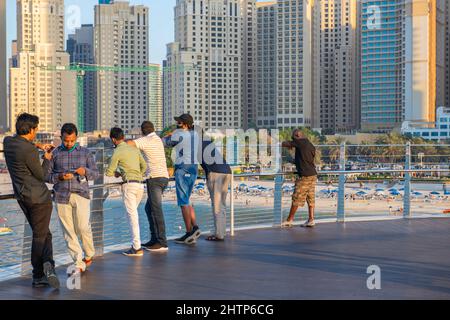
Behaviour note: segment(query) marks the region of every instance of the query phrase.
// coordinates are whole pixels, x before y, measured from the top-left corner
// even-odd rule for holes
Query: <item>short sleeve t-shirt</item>
[[[151,133],[150,135],[140,138],[134,141],[138,149],[142,151],[148,166],[148,169],[145,176],[152,178],[169,178],[167,167],[165,152],[164,146],[162,140],[155,133]]]
[[[302,177],[316,176],[317,174],[315,163],[315,159],[316,149],[312,143],[307,139],[296,139],[291,142],[295,147],[295,163],[297,171],[299,176]]]

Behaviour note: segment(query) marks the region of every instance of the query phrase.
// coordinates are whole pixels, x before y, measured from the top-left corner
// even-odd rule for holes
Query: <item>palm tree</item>
[[[340,157],[341,149],[340,151],[340,146],[344,143],[346,143],[346,139],[342,137],[339,136],[335,137],[334,137],[327,143],[333,146],[331,147],[327,147],[328,151],[327,154],[331,161],[336,162]]]
[[[376,140],[376,144],[387,145],[381,150],[380,155],[381,155],[391,163],[397,162],[400,157],[400,156],[404,155],[405,151],[404,147],[398,146],[399,145],[405,145],[407,141],[406,137],[396,132],[391,132],[377,139]],[[380,162],[383,159],[379,159]]]

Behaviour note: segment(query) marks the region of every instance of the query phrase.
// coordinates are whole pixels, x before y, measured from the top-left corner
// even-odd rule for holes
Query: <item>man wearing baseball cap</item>
[[[194,130],[194,120],[192,116],[188,114],[184,114],[174,118],[177,123],[177,130],[165,136],[162,140],[167,147],[174,147],[176,152],[175,167],[175,174],[177,201],[178,205],[181,209],[186,228],[186,234],[182,237],[175,240],[176,243],[187,244],[194,244],[201,234],[200,230],[196,222],[196,217],[194,208],[190,202],[190,197],[192,193],[198,174],[199,157],[201,150],[199,135]]]

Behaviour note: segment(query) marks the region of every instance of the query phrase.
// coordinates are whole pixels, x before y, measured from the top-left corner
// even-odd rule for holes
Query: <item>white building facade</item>
[[[17,67],[10,68],[10,123],[13,124],[20,113],[26,112],[40,116],[40,131],[51,132],[59,129],[66,122],[77,123],[76,88],[75,73],[68,71],[62,71],[57,69],[64,69],[70,64],[70,57],[64,50],[64,0],[17,0],[17,28],[18,32],[17,47],[17,56],[13,58],[18,63]]]
[[[414,137],[420,137],[427,140],[450,140],[450,108],[442,107],[438,107],[436,113],[436,122],[428,123],[421,122],[405,121],[402,126],[402,134],[409,134]]]
[[[164,71],[164,126],[170,125],[174,122],[173,118],[183,113],[190,113],[194,118],[197,124],[209,129],[232,128],[241,128],[244,119],[242,106],[244,81],[242,66],[244,57],[242,52],[243,22],[246,13],[242,11],[242,2],[238,0],[177,0],[175,8],[175,42],[167,44],[167,54]]]
[[[97,129],[102,130],[107,130],[115,126],[119,126],[127,132],[140,128],[141,123],[148,119],[149,111],[148,107],[149,75],[148,61],[149,51],[149,8],[141,5],[132,6],[127,2],[112,2],[114,3],[95,5],[95,12],[94,39],[96,65],[121,68],[118,71],[103,71],[97,72]]]

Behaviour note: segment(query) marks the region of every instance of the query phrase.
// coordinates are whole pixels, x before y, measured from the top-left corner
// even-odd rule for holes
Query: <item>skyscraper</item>
[[[358,7],[359,0],[330,0],[321,2],[321,25],[320,36],[321,42],[320,51],[320,97],[320,124],[315,126],[322,128],[325,133],[348,132],[357,129],[359,125],[360,92],[359,85],[360,72],[359,67],[359,47],[360,27],[357,23],[359,14]]]
[[[95,63],[94,54],[94,29],[92,24],[82,25],[81,28],[76,29],[75,34],[70,34],[67,43],[67,51],[70,55],[70,59],[71,63],[91,64],[91,65]],[[83,94],[83,128],[85,132],[91,132],[97,129],[97,116],[96,93],[96,76],[94,72],[88,71],[83,77],[83,92],[78,94]]]
[[[405,120],[419,122],[434,122],[436,119],[436,108],[445,104],[445,67],[446,61],[445,53],[446,33],[445,35],[446,27],[445,16],[447,1],[425,0],[406,0],[406,18],[405,27],[406,47],[405,76],[406,80],[405,87]]]
[[[450,108],[450,4],[447,4],[446,11],[446,106]]]
[[[242,124],[242,71],[242,39],[243,35],[242,24],[245,19],[246,12],[242,12],[241,0],[177,0],[175,8],[175,42],[167,44],[167,52],[166,67],[164,71],[164,121],[166,126],[173,123],[173,117],[182,113],[189,113],[196,119],[197,123],[207,128],[240,128]]]
[[[256,101],[257,81],[256,76],[257,78],[257,32],[256,34],[257,24],[256,0],[240,0],[241,11],[243,15],[242,24],[242,44],[241,48],[242,52],[242,90],[243,128],[256,127],[256,114],[257,106]]]
[[[0,0],[0,130],[6,130],[9,126],[7,107],[8,103],[7,96],[7,63],[6,52],[7,48],[6,41],[6,0]]]
[[[389,131],[396,127],[400,127],[404,117],[405,106],[404,102],[405,96],[405,6],[404,1],[370,0],[362,0],[361,29],[362,34],[361,43],[361,126],[364,131]]]
[[[315,52],[319,48],[320,34],[314,32],[318,16],[316,12],[319,2],[314,0],[278,0],[277,27],[278,32],[277,39],[278,43],[277,62],[277,95],[278,99],[277,108],[277,128],[288,128],[302,126],[311,127],[313,123],[313,112],[317,105],[319,79],[315,76],[320,70],[316,70],[319,52]]]
[[[436,106],[444,105],[446,98],[446,50],[445,46],[448,35],[446,31],[446,13],[449,5],[447,1],[424,0],[382,1],[369,1],[363,0],[362,5],[362,124],[363,130],[381,132],[399,128],[404,120],[416,123],[427,123],[436,121]]]
[[[162,96],[163,92],[162,81],[162,70],[161,65],[157,64],[151,64],[148,66],[152,69],[149,74],[149,120],[153,122],[157,131],[163,131],[163,103]]]
[[[141,5],[132,6],[127,2],[112,2],[108,4],[100,4],[95,6],[95,25],[94,29],[95,57],[96,64],[104,66],[114,66],[124,68],[138,68],[138,69],[115,72],[105,71],[97,72],[97,129],[108,129],[118,125],[128,132],[134,129],[140,128],[141,123],[148,119],[148,93],[149,87],[148,82],[149,76],[148,71],[141,69],[148,69],[149,31],[149,9]]]
[[[276,108],[277,100],[276,90],[277,86],[277,31],[277,8],[276,1],[268,2],[257,2],[257,79],[256,124],[258,128],[277,128]]]
[[[20,112],[28,112],[40,116],[40,130],[52,132],[60,128],[63,123],[68,122],[76,123],[77,119],[75,76],[73,72],[60,70],[69,65],[70,56],[64,51],[64,0],[17,0],[17,25],[18,35],[17,46],[18,56],[12,60],[17,59],[18,66],[10,69],[10,123],[14,123],[15,119]]]

